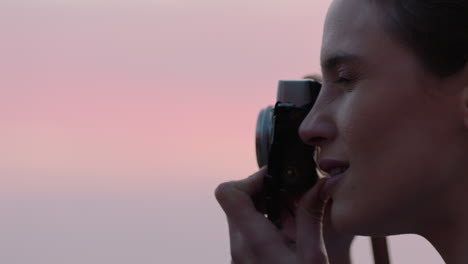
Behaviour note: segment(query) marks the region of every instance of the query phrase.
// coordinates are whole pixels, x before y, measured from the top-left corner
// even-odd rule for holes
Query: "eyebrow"
[[[332,55],[325,58],[321,63],[322,70],[323,69],[331,69],[335,68],[340,65],[345,63],[348,62],[362,61],[364,57],[357,55],[353,54],[341,53],[337,53]]]

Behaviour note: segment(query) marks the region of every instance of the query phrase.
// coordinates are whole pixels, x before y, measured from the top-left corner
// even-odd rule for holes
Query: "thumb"
[[[297,244],[298,256],[301,263],[328,264],[328,259],[323,237],[323,216],[326,205],[326,201],[322,200],[320,196],[320,192],[327,179],[320,179],[314,187],[305,194],[299,203],[296,216],[297,232]]]

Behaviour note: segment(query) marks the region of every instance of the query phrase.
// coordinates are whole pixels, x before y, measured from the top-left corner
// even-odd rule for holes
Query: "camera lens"
[[[259,167],[262,167],[268,164],[268,158],[269,149],[271,144],[272,136],[272,122],[273,112],[274,106],[269,106],[261,110],[258,117],[257,121],[256,130],[256,148],[257,162]]]

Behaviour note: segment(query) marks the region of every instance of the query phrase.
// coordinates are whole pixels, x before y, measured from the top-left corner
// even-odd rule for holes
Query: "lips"
[[[322,198],[323,199],[325,200],[331,197],[333,192],[336,188],[340,181],[345,177],[346,173],[346,171],[344,172],[329,178],[327,180],[322,188],[320,195]]]
[[[328,159],[322,159],[319,163],[319,168],[323,171],[329,176],[327,180],[322,189],[320,196],[325,199],[331,198],[331,194],[336,187],[340,180],[347,174],[349,167],[349,163],[345,161],[336,160]]]
[[[320,169],[321,170],[325,172],[325,173],[331,177],[341,174],[349,168],[349,162],[337,160],[329,159],[321,159],[318,164]]]

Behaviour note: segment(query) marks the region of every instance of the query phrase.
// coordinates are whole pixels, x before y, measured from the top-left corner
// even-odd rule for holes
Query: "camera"
[[[321,87],[320,83],[310,80],[280,80],[278,85],[277,100],[275,106],[269,106],[261,110],[257,119],[256,134],[256,146],[257,162],[260,168],[268,164],[267,172],[264,176],[264,188],[266,211],[266,216],[279,228],[281,227],[280,212],[282,205],[281,194],[285,192],[301,194],[311,188],[319,180],[314,159],[315,147],[306,144],[300,139],[298,131],[301,124],[315,102]]]

